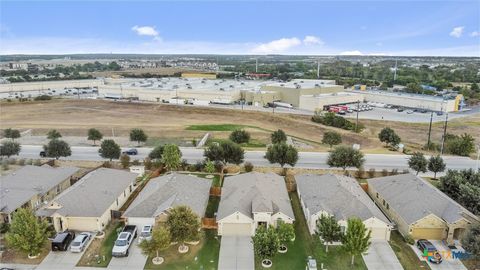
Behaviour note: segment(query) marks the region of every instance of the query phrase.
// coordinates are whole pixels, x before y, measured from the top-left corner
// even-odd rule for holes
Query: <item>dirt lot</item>
[[[185,130],[189,125],[210,124],[236,124],[252,126],[256,128],[246,128],[251,132],[252,138],[265,143],[269,142],[270,132],[277,129],[282,129],[288,134],[308,142],[315,147],[309,150],[326,150],[327,146],[319,145],[324,131],[332,129],[342,133],[343,143],[347,144],[360,143],[363,149],[367,149],[371,152],[387,152],[377,138],[378,131],[386,125],[385,121],[361,120],[367,127],[365,131],[360,134],[324,126],[311,122],[309,116],[300,115],[274,114],[264,112],[244,111],[225,109],[151,104],[118,102],[98,100],[59,100],[25,103],[1,103],[1,116],[2,128],[10,127],[24,130],[32,128],[32,135],[44,135],[50,128],[56,128],[65,136],[86,136],[87,128],[96,128],[102,131],[105,136],[112,136],[112,131],[116,137],[127,137],[130,129],[139,127],[144,129],[150,137],[190,141],[194,138],[199,139],[204,135],[206,131],[192,130]],[[388,125],[398,132],[400,136],[406,144],[417,149],[426,142],[428,131],[428,124],[415,124],[395,122],[389,122]],[[473,134],[479,142],[480,126],[480,115],[450,121],[448,132],[458,134],[465,132]],[[433,140],[439,142],[443,129],[443,123],[435,123],[432,129]],[[214,131],[214,138],[226,138],[230,132]]]

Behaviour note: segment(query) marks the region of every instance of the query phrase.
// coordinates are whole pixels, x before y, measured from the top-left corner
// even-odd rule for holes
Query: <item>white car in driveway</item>
[[[79,234],[78,234],[72,242],[70,247],[70,251],[73,252],[78,253],[83,251],[86,247],[88,243],[91,238],[91,234],[87,232],[83,232]]]
[[[139,245],[142,241],[146,240],[149,241],[152,239],[152,225],[146,225],[144,226],[143,226],[141,231],[140,234],[138,241]]]

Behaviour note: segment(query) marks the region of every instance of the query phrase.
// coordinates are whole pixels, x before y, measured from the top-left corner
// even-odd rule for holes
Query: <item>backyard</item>
[[[308,231],[307,225],[300,204],[297,193],[291,191],[290,196],[295,217],[295,222],[294,224],[296,237],[295,241],[288,244],[288,252],[284,254],[277,253],[273,259],[273,265],[271,269],[304,269],[306,265],[307,257],[311,256],[315,258],[319,267],[322,262],[325,269],[359,269],[366,270],[367,268],[361,256],[357,256],[355,259],[355,263],[352,267],[351,263],[351,256],[343,251],[340,247],[335,247],[331,246],[328,253],[325,252],[325,247],[319,241],[315,241]],[[260,260],[256,259],[256,269],[261,269]]]
[[[196,269],[213,270],[217,269],[220,245],[220,239],[217,235],[217,230],[204,230],[204,238],[198,245],[194,246],[190,245],[190,250],[185,254],[181,254],[177,252],[178,245],[174,245],[160,254],[166,261],[161,265],[155,265],[151,262],[151,258],[148,259],[144,269],[166,269],[170,270],[181,269]]]

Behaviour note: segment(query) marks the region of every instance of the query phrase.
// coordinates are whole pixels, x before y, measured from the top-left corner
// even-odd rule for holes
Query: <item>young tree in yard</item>
[[[177,206],[171,210],[166,223],[170,231],[172,241],[178,242],[182,242],[182,248],[185,248],[184,242],[198,240],[199,234],[200,224],[200,220],[198,216],[192,211],[192,209],[186,206]]]
[[[106,158],[110,160],[111,162],[113,159],[117,159],[120,157],[121,153],[121,149],[119,145],[114,142],[116,141],[109,139],[105,139],[107,140],[102,141],[99,151],[99,153],[102,158]]]
[[[434,179],[436,179],[436,175],[438,172],[442,172],[445,170],[446,166],[441,156],[437,155],[439,156],[431,156],[428,163],[428,170],[432,172],[434,172]]]
[[[272,144],[282,143],[287,141],[287,136],[285,132],[283,130],[279,129],[278,130],[272,133],[271,136],[271,140]]]
[[[358,150],[352,148],[348,146],[338,146],[330,153],[327,160],[327,164],[331,167],[341,167],[345,171],[347,167],[353,167],[360,168],[365,161],[363,153]]]
[[[166,250],[170,246],[171,240],[171,236],[169,230],[163,226],[158,225],[154,227],[152,232],[152,236],[151,240],[145,240],[140,243],[139,246],[141,249],[143,254],[147,256],[157,256],[152,260],[156,260],[160,264],[164,259],[159,256],[159,252]]]
[[[204,154],[205,157],[212,161],[216,161],[221,162],[225,164],[229,163],[238,164],[242,163],[244,158],[244,150],[237,144],[233,142],[229,141],[224,141],[219,144],[211,144],[205,149]]]
[[[388,127],[384,127],[378,135],[379,138],[381,142],[385,142],[386,144],[386,146],[390,144],[392,148],[399,144],[401,141],[400,137],[396,134],[394,130]]]
[[[340,241],[342,237],[341,229],[336,219],[333,215],[326,215],[322,214],[316,223],[316,235],[323,240],[325,244],[326,252],[328,252],[328,245],[334,242],[335,241]]]
[[[21,147],[19,143],[11,141],[4,141],[0,147],[0,156],[5,156],[9,157],[13,155],[18,155],[21,149]]]
[[[164,146],[162,145],[158,145],[160,146],[156,146],[149,154],[149,158],[153,160],[161,159],[164,150]]]
[[[103,134],[98,130],[94,128],[92,128],[88,130],[88,135],[87,139],[90,140],[92,140],[94,143],[95,146],[97,140],[101,140],[103,138]]]
[[[254,236],[252,237],[254,248],[255,255],[262,260],[271,259],[275,255],[278,250],[280,246],[280,241],[277,233],[275,229],[271,226],[267,228],[265,226],[261,226],[257,228]]]
[[[282,169],[286,163],[287,164],[293,167],[296,163],[298,160],[298,151],[292,146],[285,143],[280,143],[278,144],[274,144],[269,146],[265,155],[265,158],[271,163],[278,163],[281,165]]]
[[[146,142],[148,138],[148,137],[142,129],[132,129],[130,132],[130,141],[136,141],[139,146],[141,142]]]
[[[5,138],[9,138],[13,141],[18,138],[20,138],[20,131],[15,129],[8,128],[4,130],[4,136]]]
[[[416,171],[416,175],[418,175],[420,171],[421,172],[425,173],[427,170],[428,161],[427,160],[423,154],[424,153],[418,152],[416,152],[412,154],[408,160],[408,162],[409,168],[410,168],[415,171]]]
[[[331,149],[333,145],[337,145],[341,143],[342,141],[341,135],[337,132],[333,131],[328,131],[323,134],[322,142],[324,144],[328,144]]]
[[[52,140],[57,139],[62,137],[62,135],[55,129],[51,129],[53,130],[49,130],[47,134],[47,139]]]
[[[11,248],[19,251],[27,255],[34,256],[38,255],[47,241],[47,230],[48,224],[44,221],[40,221],[33,213],[30,209],[20,208],[13,214],[9,230],[6,234],[6,239],[7,245]]]
[[[43,146],[45,152],[47,157],[51,157],[57,159],[61,158],[59,157],[64,157],[71,156],[71,149],[68,143],[62,140],[54,139],[52,139],[48,144]]]
[[[464,234],[461,240],[462,247],[469,253],[473,255],[474,257],[479,258],[480,258],[480,223],[475,223],[477,224],[471,224],[467,230]]]
[[[120,162],[123,168],[125,169],[129,167],[130,163],[130,156],[126,154],[122,154],[120,157]]]
[[[175,170],[180,166],[182,154],[178,146],[174,144],[168,144],[164,146],[164,149],[162,157],[162,162],[165,166],[167,170]]]
[[[244,143],[248,143],[250,139],[250,134],[246,131],[242,129],[239,129],[235,130],[230,134],[229,139],[234,142],[240,144]]]
[[[290,242],[295,237],[295,233],[294,228],[292,224],[286,223],[281,220],[280,219],[277,223],[277,229],[276,227],[278,237],[280,242],[282,246],[286,248],[286,243]]]
[[[348,254],[352,255],[352,259],[351,263],[353,266],[355,256],[361,255],[363,253],[367,251],[371,243],[370,241],[371,237],[371,231],[367,229],[361,220],[357,218],[350,218],[347,222],[347,229],[345,234],[342,238],[342,247]]]

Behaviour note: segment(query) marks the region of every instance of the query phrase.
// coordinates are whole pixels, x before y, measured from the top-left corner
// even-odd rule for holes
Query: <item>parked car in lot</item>
[[[397,109],[397,112],[403,112],[404,110],[404,108],[400,107]]]
[[[443,112],[441,111],[439,111],[435,113],[439,116],[443,115]]]
[[[129,248],[133,242],[134,238],[138,237],[137,236],[137,229],[135,225],[126,225],[122,231],[118,236],[113,247],[112,252],[112,256],[117,257],[124,257],[128,256],[129,252]]]
[[[122,152],[122,154],[131,155],[136,155],[138,154],[138,150],[134,148],[130,149],[127,150]]]
[[[150,241],[152,238],[152,225],[147,225],[143,226],[141,231],[140,234],[138,241],[140,243],[145,240]]]
[[[88,243],[91,238],[91,234],[87,232],[83,232],[78,235],[75,238],[72,243],[70,247],[70,251],[73,252],[82,252],[86,247]]]
[[[40,151],[40,154],[39,152],[40,157],[46,157],[46,151]]]
[[[412,114],[415,112],[412,110],[407,110],[406,113],[408,114]]]
[[[421,109],[420,112],[423,113],[427,113],[427,110],[425,109]]]
[[[75,232],[65,231],[64,232],[58,233],[52,241],[51,246],[51,250],[54,251],[66,251],[68,248],[70,244],[75,237]]]
[[[434,245],[429,241],[425,239],[419,239],[417,242],[417,246],[422,253],[424,254],[428,254],[428,259],[430,262],[438,264],[442,262],[442,258],[440,254]]]

